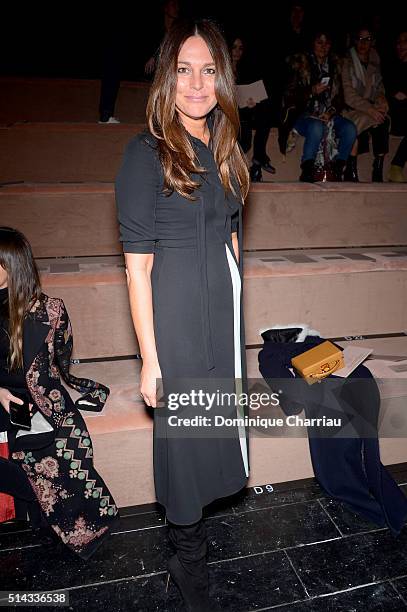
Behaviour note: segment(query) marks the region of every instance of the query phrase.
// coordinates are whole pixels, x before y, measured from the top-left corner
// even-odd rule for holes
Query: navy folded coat
[[[326,427],[313,427],[308,430],[309,445],[312,463],[316,479],[328,495],[345,503],[353,510],[381,527],[388,526],[395,536],[400,532],[407,517],[407,499],[380,460],[377,428],[380,406],[380,397],[377,384],[370,371],[363,365],[359,366],[345,379],[332,375],[320,383],[310,385],[296,374],[290,371],[292,358],[323,342],[323,338],[308,335],[303,342],[296,342],[301,329],[273,329],[263,333],[264,345],[258,356],[260,372],[273,391],[280,390],[280,406],[286,414],[297,414],[304,410],[307,418],[340,418],[343,424],[340,433],[337,429]]]

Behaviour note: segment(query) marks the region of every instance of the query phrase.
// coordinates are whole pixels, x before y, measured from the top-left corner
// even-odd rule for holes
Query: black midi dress
[[[166,508],[168,520],[176,524],[193,524],[201,518],[203,507],[216,499],[233,494],[245,486],[249,470],[246,431],[237,417],[243,417],[243,402],[235,401],[244,387],[245,376],[244,339],[241,293],[242,264],[241,202],[230,193],[226,194],[219,177],[211,149],[195,137],[189,136],[200,164],[206,171],[204,175],[194,175],[201,185],[194,193],[195,200],[191,201],[174,192],[170,195],[163,194],[163,174],[155,139],[148,131],[138,135],[129,143],[116,182],[116,195],[121,239],[125,253],[154,253],[154,261],[151,275],[155,340],[164,389],[164,407],[154,409],[154,476],[157,500]],[[168,400],[184,393],[191,395],[191,390],[211,394],[212,402],[185,401],[177,409]],[[231,232],[238,232],[240,256],[238,265],[233,251]],[[197,417],[207,417],[205,423]]]

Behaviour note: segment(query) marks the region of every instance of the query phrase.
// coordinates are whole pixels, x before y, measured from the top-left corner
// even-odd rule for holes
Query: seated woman
[[[256,103],[251,97],[247,102],[247,106],[239,108],[239,115],[241,128],[240,131],[239,143],[245,154],[249,151],[252,145],[252,131],[254,128],[255,132],[253,143],[253,153],[252,164],[250,168],[250,177],[252,182],[262,182],[262,169],[269,173],[274,174],[277,170],[270,164],[270,159],[266,152],[267,142],[271,128],[272,122],[272,111],[270,99],[268,98]],[[241,38],[234,38],[230,48],[233,69],[237,85],[250,84],[263,79],[261,75],[254,72],[253,68],[255,61],[251,62],[247,55],[246,46]]]
[[[280,133],[280,147],[285,154],[288,136],[292,128],[299,134],[305,137],[301,166],[302,172],[299,181],[314,182],[315,163],[320,146],[324,138],[328,139],[328,146],[330,153],[325,161],[333,161],[334,178],[341,182],[344,168],[356,137],[356,129],[353,122],[340,116],[344,106],[340,73],[340,64],[338,58],[331,53],[331,38],[327,32],[320,30],[311,39],[312,50],[308,53],[295,55],[287,59],[289,72],[286,90],[283,97],[283,124]],[[336,138],[338,142],[338,148],[336,153]]]
[[[392,159],[388,179],[392,182],[402,183],[407,180],[402,172],[407,161],[407,30],[399,33],[396,43],[396,50],[397,56],[388,64],[387,69],[384,74],[386,90],[388,96],[389,106],[389,112],[391,119],[391,133],[402,138],[395,155]]]
[[[94,468],[92,444],[87,428],[78,409],[101,411],[109,393],[106,387],[93,381],[74,377],[69,370],[73,342],[71,327],[67,312],[61,299],[49,297],[41,292],[39,276],[29,243],[21,233],[11,228],[0,227],[0,408],[3,424],[8,415],[11,401],[31,408],[31,430],[10,426],[8,433],[10,459],[25,472],[37,499],[46,522],[71,550],[86,559],[96,550],[117,518],[118,510],[112,497],[104,482]],[[66,383],[83,394],[75,404],[61,382],[61,375]],[[2,467],[3,490],[13,493],[7,486],[11,467],[5,463]],[[21,478],[20,497],[28,502],[34,501],[27,497],[24,482]]]
[[[368,138],[370,132],[374,157],[372,177],[372,182],[383,182],[383,168],[384,156],[388,152],[389,140],[389,130],[388,105],[385,95],[379,57],[373,46],[373,35],[370,28],[363,26],[357,30],[354,39],[354,43],[343,63],[342,77],[345,101],[349,109],[343,115],[355,123],[357,130],[358,136],[349,159],[345,174],[345,180],[358,183],[357,162],[357,154],[368,151]]]

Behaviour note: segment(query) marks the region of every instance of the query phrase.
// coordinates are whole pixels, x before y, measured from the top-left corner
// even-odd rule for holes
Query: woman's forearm
[[[153,317],[152,292],[151,283],[151,271],[147,268],[143,268],[138,269],[133,266],[128,266],[127,273],[127,280],[131,313],[134,327],[137,337],[142,358],[144,364],[149,363],[154,363],[158,361],[155,341]]]
[[[238,237],[237,232],[233,232],[231,235],[232,243],[233,247],[237,262],[239,262],[239,252]]]

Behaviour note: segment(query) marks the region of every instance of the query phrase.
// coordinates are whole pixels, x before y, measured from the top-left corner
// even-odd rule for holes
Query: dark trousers
[[[25,472],[17,465],[6,459],[0,457],[0,491],[9,495],[15,498],[17,502],[21,502],[25,503],[30,517],[30,521],[33,528],[40,527],[42,523],[42,517],[39,504]]]
[[[239,139],[242,150],[246,153],[251,148],[252,140],[252,131],[254,128],[255,132],[253,143],[253,161],[263,165],[267,163],[271,160],[267,155],[266,148],[268,137],[270,132],[272,119],[270,101],[265,99],[252,108],[244,108],[239,111],[240,116],[241,128]]]
[[[402,140],[399,145],[395,155],[392,161],[392,165],[400,166],[402,169],[407,161],[407,136],[404,136]]]
[[[389,150],[389,135],[390,121],[387,117],[386,120],[381,124],[372,127],[360,134],[358,138],[360,146],[359,147],[359,154],[368,151],[368,138],[370,132],[372,143],[373,153],[375,157],[387,154]]]
[[[101,121],[107,121],[114,113],[115,105],[120,86],[121,69],[120,60],[120,51],[110,46],[104,52],[102,72],[101,85],[99,104],[99,113]]]

